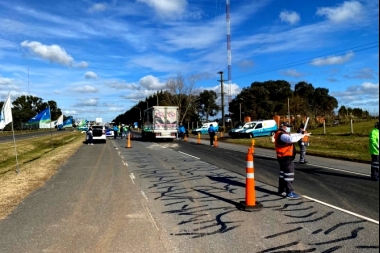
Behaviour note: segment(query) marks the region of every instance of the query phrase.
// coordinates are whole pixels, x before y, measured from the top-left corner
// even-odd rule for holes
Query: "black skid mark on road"
[[[285,210],[290,207],[295,206],[301,205],[305,203],[305,201],[300,201],[302,202],[287,204],[283,205],[282,208],[278,209],[275,210],[279,211]],[[287,211],[291,211],[293,210],[289,210]],[[281,199],[283,199],[282,197]]]
[[[358,234],[359,231],[364,229],[364,227],[360,227],[355,229],[351,232],[351,236],[344,237],[337,239],[324,242],[317,243],[313,244],[308,244],[311,245],[324,245],[334,243],[341,242],[357,238]]]
[[[285,224],[294,224],[307,223],[311,223],[322,220],[332,215],[333,214],[334,214],[333,210],[332,212],[329,212],[325,215],[320,217],[313,220],[302,221],[290,222]]]
[[[317,234],[323,231],[323,229],[320,229],[313,231],[312,234]]]
[[[265,237],[263,238],[268,239],[274,238],[276,237],[287,234],[291,234],[293,232],[298,231],[304,229],[301,227],[297,227],[297,228],[283,232],[272,235]]]
[[[319,213],[317,212],[311,212],[311,213],[301,216],[288,215],[284,215],[284,216],[292,218],[307,218],[313,216],[313,215]]]
[[[298,245],[300,242],[298,241],[297,241],[287,244],[272,248],[268,249],[267,249],[263,251],[257,252],[260,253],[268,253],[266,252],[275,253],[281,253],[279,252],[288,253],[300,253],[315,252],[316,250],[316,248],[313,248],[305,250],[295,250],[277,251],[278,250],[283,249],[294,246]]]
[[[304,211],[312,209],[314,209],[314,206],[310,206],[308,207],[295,209],[289,210],[278,210],[276,211],[289,212],[293,212]]]
[[[325,231],[324,234],[326,235],[330,233],[340,227],[343,226],[350,224],[355,224],[367,222],[364,220],[359,220],[361,221],[356,221],[348,222],[340,223]]]
[[[235,223],[237,222],[233,221],[235,222],[224,222],[222,219],[223,216],[235,211],[237,210],[231,210],[224,212],[217,215],[215,220],[213,221],[214,223],[210,225],[201,227],[202,228],[197,228],[193,230],[195,232],[187,232],[174,234],[172,235],[179,236],[192,236],[193,239],[200,238],[206,236],[218,234],[222,234],[230,231],[234,229],[239,227],[241,225],[231,226],[229,228],[228,224]],[[210,232],[196,232],[206,229],[214,228],[213,227],[217,228],[218,227],[220,228]],[[200,223],[195,223],[198,224]]]
[[[342,248],[342,246],[337,246],[333,247],[322,252],[320,253],[331,253],[336,251]]]

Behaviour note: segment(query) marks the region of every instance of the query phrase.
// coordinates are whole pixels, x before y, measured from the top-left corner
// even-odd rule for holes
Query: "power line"
[[[260,70],[243,75],[234,77],[234,80],[243,78],[247,77],[264,73],[271,72],[276,70],[280,70],[284,68],[297,66],[309,63],[313,60],[324,57],[339,53],[341,54],[335,55],[333,56],[340,56],[346,54],[348,50],[349,51],[354,52],[358,52],[368,50],[374,48],[379,47],[378,43],[380,42],[378,40],[377,42],[373,42],[366,44],[338,51],[310,58],[290,63],[285,64],[270,68],[266,69]],[[378,44],[373,46],[362,48],[360,47],[368,46],[374,44]],[[356,48],[360,48],[362,49],[352,50]],[[345,53],[341,53],[342,52],[346,52]]]

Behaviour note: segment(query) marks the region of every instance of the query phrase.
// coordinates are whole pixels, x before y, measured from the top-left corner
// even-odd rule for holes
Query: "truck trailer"
[[[176,106],[154,106],[145,110],[144,109],[142,132],[142,136],[143,140],[165,139],[169,140],[173,140],[177,138],[179,115],[179,108]]]

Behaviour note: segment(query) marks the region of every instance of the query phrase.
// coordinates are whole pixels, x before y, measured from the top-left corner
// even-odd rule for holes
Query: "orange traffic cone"
[[[131,135],[129,131],[127,140],[127,144],[126,148],[132,148],[131,143],[130,137]]]
[[[255,187],[254,168],[254,148],[252,145],[252,147],[248,149],[247,157],[246,158],[247,162],[246,171],[246,196],[245,201],[240,202],[240,207],[245,211],[258,211],[262,209],[263,205],[260,203],[256,201]]]
[[[187,143],[188,139],[186,132],[184,136],[184,141],[186,141]]]
[[[198,137],[197,144],[201,144],[201,135],[202,134],[198,133]]]
[[[218,138],[215,134],[214,139],[214,147],[218,147]]]

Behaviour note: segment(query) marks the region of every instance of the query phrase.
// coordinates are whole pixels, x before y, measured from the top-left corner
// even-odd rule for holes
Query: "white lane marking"
[[[153,216],[152,215],[147,207],[145,207],[147,212],[148,212],[148,214],[152,223],[153,223],[157,230],[159,230],[159,229],[155,221],[154,220]]]
[[[357,217],[371,222],[376,224],[380,224],[378,223],[380,222],[373,219],[360,215],[344,209],[337,207],[321,201],[311,198],[307,196],[301,196],[307,199],[311,200],[324,205],[335,209],[346,213]]]
[[[186,153],[179,151],[178,152],[180,153],[193,158],[200,160],[200,158],[196,157]]]
[[[135,177],[132,172],[130,175],[131,181],[132,179],[133,184],[135,184],[134,180],[135,178]]]
[[[141,191],[142,194],[145,199],[148,200],[148,199],[145,193],[143,192],[145,191]]]
[[[363,174],[361,173],[355,172],[339,169],[334,168],[330,167],[323,166],[309,163],[306,164],[312,166],[326,169],[331,170],[342,172],[350,174],[354,174],[357,175],[370,177],[371,176],[367,174]],[[276,159],[276,157],[264,155],[259,155],[259,156],[271,158]]]

